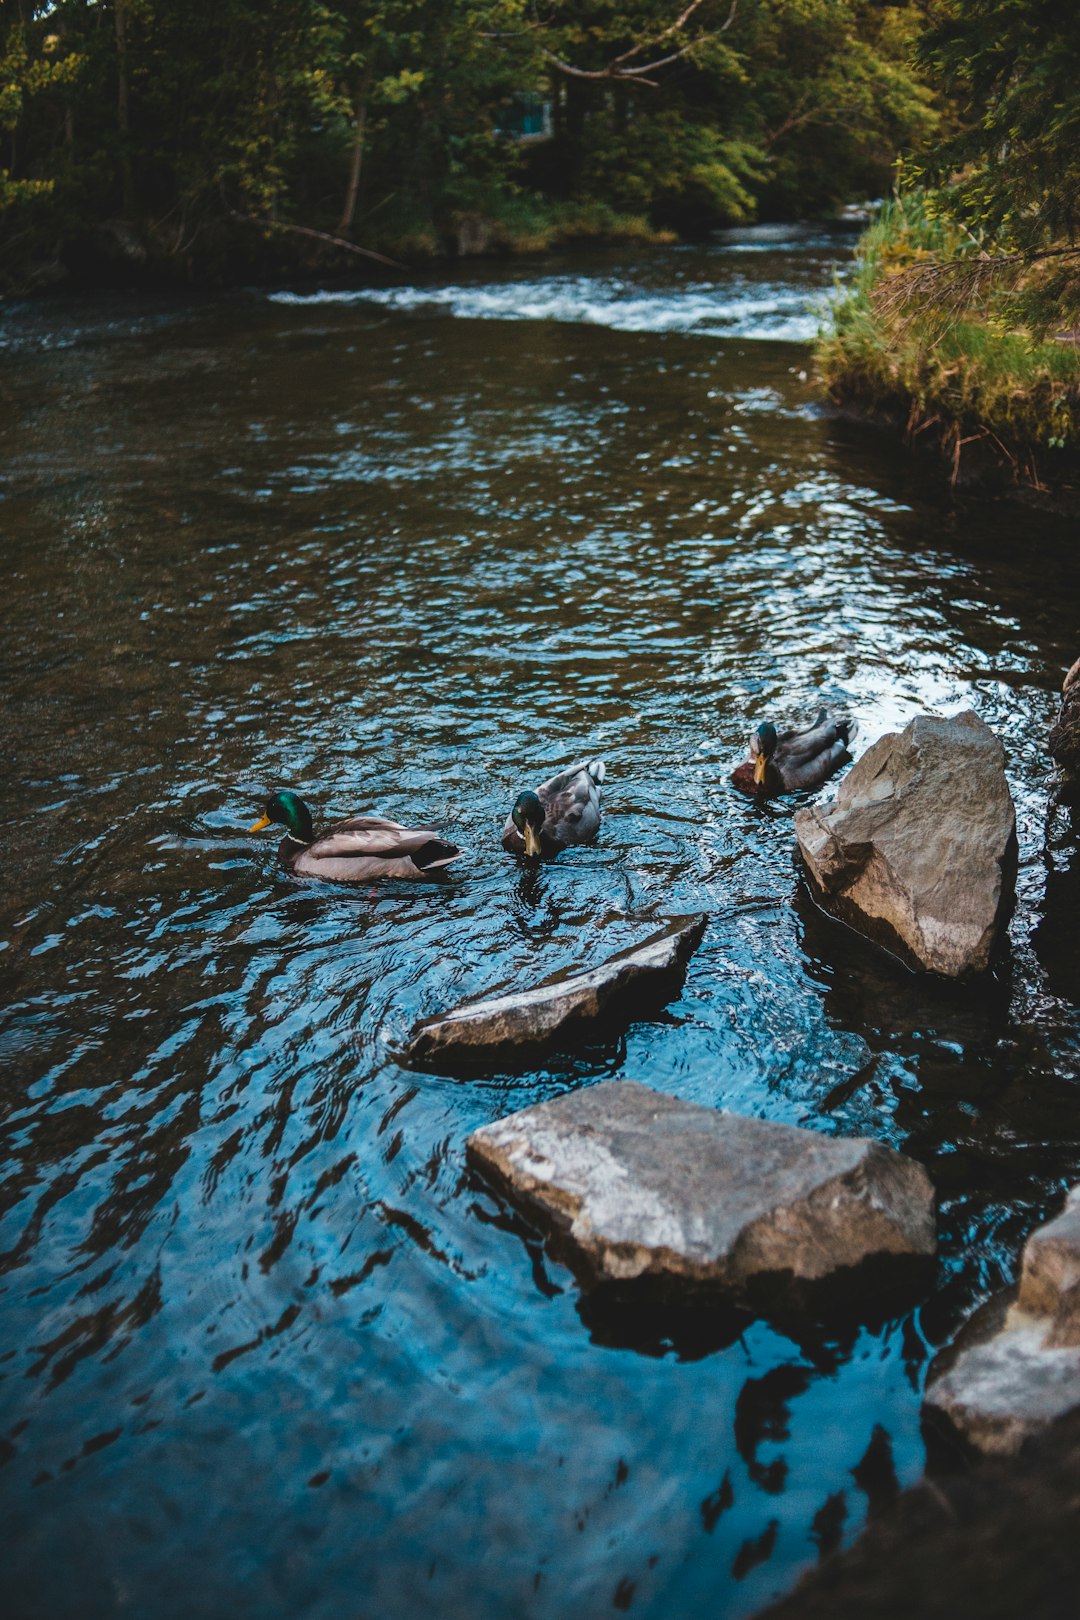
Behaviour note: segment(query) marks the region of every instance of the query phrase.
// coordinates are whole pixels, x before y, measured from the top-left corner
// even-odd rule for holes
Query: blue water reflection
[[[4,740],[13,768],[5,834],[0,1464],[18,1615],[262,1615],[749,1615],[920,1473],[919,1394],[929,1355],[974,1304],[1012,1275],[1020,1243],[1080,1166],[1072,844],[1044,863],[1045,735],[1075,643],[1080,578],[1070,534],[1014,505],[954,506],[886,443],[823,416],[783,323],[826,289],[843,246],[812,236],[498,271],[362,299],[274,301],[255,294],[180,309],[113,299],[14,307],[3,314]],[[927,1300],[887,1321],[796,1327],[725,1315],[627,1314],[586,1299],[530,1229],[464,1172],[465,1135],[508,1110],[609,1075],[631,1077],[699,1102],[902,1145],[926,1164],[940,1193],[940,1262]],[[920,710],[972,706],[1004,736],[1021,829],[1020,893],[1008,952],[987,985],[957,990],[913,979],[820,918],[800,887],[787,802],[761,813],[727,783],[752,721],[810,715],[821,700],[852,709],[866,744]],[[491,987],[517,985],[629,944],[665,914],[704,909],[713,917],[680,999],[663,1016],[534,1071],[465,1082],[404,1071],[394,1057],[415,1018]],[[444,827],[471,855],[444,885],[351,893],[289,881],[246,827],[269,786],[297,785],[323,816],[371,808]],[[508,804],[550,765],[589,751],[609,760],[603,841],[526,875],[497,846]]]

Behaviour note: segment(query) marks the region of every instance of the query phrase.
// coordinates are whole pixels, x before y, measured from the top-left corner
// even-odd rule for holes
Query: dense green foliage
[[[929,96],[909,62],[920,14],[916,0],[580,0],[539,8],[530,0],[202,0],[0,0],[0,277],[142,258],[192,275],[235,275],[328,248],[313,232],[347,237],[363,248],[408,256],[503,243],[537,245],[557,234],[665,227],[690,233],[756,216],[806,215],[886,187],[895,152],[924,138],[934,122]],[[514,115],[528,96],[547,104],[550,139],[516,139]]]
[[[908,169],[908,183],[926,190],[926,207],[963,228],[963,242],[975,245],[998,266],[994,275],[971,280],[962,271],[953,284],[976,292],[1011,284],[1016,318],[1042,336],[1080,319],[1080,8],[1057,0],[938,0],[916,50],[922,66],[952,100],[956,124],[949,137],[930,146]]]
[[[818,344],[818,363],[834,399],[901,417],[912,441],[924,434],[947,455],[955,478],[966,458],[984,468],[993,464],[1028,483],[1042,483],[1058,462],[1072,461],[1080,444],[1080,358],[1075,344],[1036,338],[1017,322],[1013,291],[991,287],[978,312],[958,315],[917,301],[890,296],[900,280],[927,265],[978,263],[978,250],[964,228],[927,209],[924,195],[915,191],[886,206],[860,243],[855,277],[832,312],[830,327]]]
[[[1080,227],[1080,8],[1064,0],[942,0],[919,44],[919,57],[957,100],[957,132],[930,152],[918,178],[934,177],[941,184],[938,205],[1002,248],[1040,248],[1062,237],[1074,240]]]
[[[954,477],[968,465],[1005,468],[1020,481],[1037,484],[1073,475],[1080,440],[1080,8],[1054,0],[935,0],[917,44],[916,58],[944,101],[947,127],[905,166],[898,201],[886,208],[860,245],[857,273],[819,344],[819,363],[834,399],[903,418],[911,438],[937,444],[950,460]]]

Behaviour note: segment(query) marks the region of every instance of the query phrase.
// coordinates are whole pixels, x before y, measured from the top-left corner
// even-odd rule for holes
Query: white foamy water
[[[825,303],[820,286],[804,287],[721,274],[716,281],[650,287],[619,276],[558,274],[530,280],[511,280],[463,284],[415,285],[359,290],[326,290],[309,293],[277,292],[270,295],[272,301],[292,305],[350,304],[377,305],[396,311],[438,313],[475,320],[538,321],[596,325],[627,332],[681,332],[715,337],[805,343],[814,339]]]

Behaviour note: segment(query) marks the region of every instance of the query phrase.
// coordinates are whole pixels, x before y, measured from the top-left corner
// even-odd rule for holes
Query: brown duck
[[[820,786],[849,758],[848,745],[856,733],[856,723],[848,717],[832,718],[823,707],[808,728],[779,733],[770,721],[760,724],[749,740],[749,760],[738,766],[732,776],[733,783],[743,792],[761,797],[772,797],[799,790],[809,790]]]
[[[379,816],[358,816],[339,821],[316,838],[309,808],[296,794],[285,789],[268,798],[262,815],[249,830],[257,831],[276,823],[287,829],[279,848],[280,865],[293,874],[336,881],[359,882],[388,878],[416,881],[428,879],[462,856],[462,851],[430,829],[409,829]]]

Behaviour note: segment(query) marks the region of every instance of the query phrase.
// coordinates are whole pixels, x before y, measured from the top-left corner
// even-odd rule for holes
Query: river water
[[[1047,733],[1062,672],[1079,652],[1080,566],[1071,530],[1016,503],[957,504],[885,439],[834,421],[814,403],[807,340],[847,242],[807,232],[755,232],[702,247],[520,264],[368,295],[249,293],[183,304],[115,296],[7,307],[0,318],[5,816],[0,1421],[7,1613],[50,1620],[389,1617],[748,1616],[921,1473],[920,1391],[930,1357],[978,1302],[1012,1277],[1023,1238],[1080,1170],[1080,969],[1071,845],[1044,857]],[[827,1133],[872,1133],[921,1159],[938,1188],[940,1253],[932,1288],[895,1318],[782,1330],[765,1322],[598,1310],[512,1213],[464,1172],[468,1131],[568,1087],[611,1076]],[[1021,832],[1019,895],[1007,952],[986,984],[961,990],[919,980],[815,915],[800,885],[787,800],[759,811],[727,783],[753,723],[809,718],[820,701],[852,710],[865,744],[919,712],[974,708],[1004,736]],[[459,999],[599,959],[677,913],[703,908],[713,919],[680,997],[662,1017],[537,1071],[466,1081],[405,1072],[393,1055],[414,1020]],[[470,852],[444,885],[352,891],[287,879],[270,840],[246,832],[271,786],[296,786],[323,818],[368,808],[443,828]],[[534,873],[501,853],[497,832],[516,791],[581,753],[603,753],[609,768],[601,842]]]

